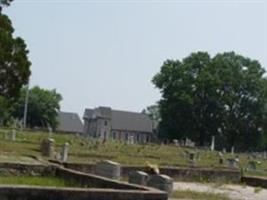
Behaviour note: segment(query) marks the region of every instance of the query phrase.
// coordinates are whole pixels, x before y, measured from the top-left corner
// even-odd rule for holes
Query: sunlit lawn
[[[83,138],[68,134],[54,134],[51,136],[55,139],[56,151],[60,152],[63,144],[67,141],[70,145],[69,154],[69,162],[94,163],[104,159],[109,159],[127,165],[144,165],[148,160],[148,162],[162,166],[189,166],[188,158],[185,156],[185,152],[195,151],[199,154],[199,158],[197,162],[197,166],[206,167],[224,167],[219,164],[219,159],[218,152],[212,152],[205,150],[195,150],[187,148],[179,148],[172,145],[159,145],[155,144],[141,145],[128,145],[121,142],[109,141],[105,143],[96,140]],[[45,160],[48,158],[42,158],[40,152],[40,145],[42,140],[48,137],[48,133],[42,132],[18,132],[16,141],[6,140],[4,138],[4,130],[0,130],[0,161],[5,162],[9,160],[20,161],[27,161],[27,158],[40,158]],[[256,167],[261,170],[260,175],[262,176],[267,175],[265,171],[267,168],[267,160],[257,159],[262,163]],[[247,167],[248,161],[247,155],[243,154],[239,154],[239,156],[241,167]],[[232,154],[226,154],[224,158],[230,158]]]
[[[65,181],[65,180],[54,177],[47,177],[29,176],[7,176],[1,177],[0,175],[0,185],[23,185],[40,186],[44,186],[63,187],[81,187],[81,185],[76,183],[77,182],[69,181]]]

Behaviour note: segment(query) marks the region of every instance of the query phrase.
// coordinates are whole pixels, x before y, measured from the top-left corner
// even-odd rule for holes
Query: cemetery
[[[247,154],[234,152],[233,148],[228,151],[215,151],[213,141],[210,149],[197,148],[189,139],[183,142],[175,141],[170,144],[149,144],[143,145],[112,141],[102,141],[75,135],[52,133],[51,131],[45,132],[27,132],[16,129],[0,129],[0,197],[9,200],[23,197],[27,200],[36,199],[50,199],[49,195],[55,195],[61,199],[84,199],[89,198],[106,199],[166,199],[173,196],[192,195],[191,191],[178,193],[174,190],[176,181],[184,181],[204,183],[225,183],[244,184],[263,188],[267,187],[265,178],[257,178],[257,174],[267,178],[267,160],[264,153]],[[151,173],[151,165],[158,169],[159,173]],[[214,199],[225,199],[225,197],[214,196]],[[14,197],[14,192],[21,195]],[[75,198],[71,198],[74,194]]]

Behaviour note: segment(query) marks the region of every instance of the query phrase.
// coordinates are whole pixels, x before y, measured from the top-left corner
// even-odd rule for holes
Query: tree
[[[9,118],[10,114],[10,110],[9,110],[10,108],[8,103],[6,99],[0,96],[0,125],[2,125],[6,123]]]
[[[9,18],[5,15],[0,12],[0,96],[6,98],[9,102],[13,101],[17,97],[22,86],[28,83],[29,78],[30,74],[30,67],[31,63],[28,59],[28,51],[25,43],[23,39],[19,37],[14,37],[13,34],[14,30],[11,22]],[[0,9],[4,5],[9,5],[11,1],[9,0],[1,0],[0,5]]]
[[[160,120],[160,116],[159,107],[156,103],[155,105],[148,106],[147,108],[142,110],[142,114],[143,113],[149,116],[150,118],[151,119],[157,122],[161,121]]]
[[[0,7],[3,6],[9,6],[13,0],[0,0]]]
[[[259,143],[266,133],[265,123],[266,115],[265,109],[267,100],[266,96],[267,86],[267,82],[264,76],[265,71],[258,62],[242,56],[238,55],[233,52],[218,54],[212,58],[205,51],[192,54],[181,61],[177,60],[167,60],[163,65],[160,72],[154,76],[152,81],[160,90],[162,94],[162,98],[159,103],[161,116],[160,131],[161,137],[172,139],[176,138],[181,139],[187,137],[193,139],[200,145],[208,144],[212,135],[216,136],[222,146],[229,147],[233,145],[237,148],[241,150],[252,148],[260,147]]]
[[[29,90],[28,112],[27,119],[27,123],[31,128],[36,127],[40,127],[44,128],[48,126],[50,126],[55,129],[56,128],[58,124],[57,119],[58,113],[60,109],[60,101],[62,100],[62,96],[55,91],[57,90],[49,90],[43,89],[37,86],[36,86]],[[21,94],[19,99],[17,103],[15,104],[13,113],[13,117],[16,118],[21,119],[23,118],[25,102],[26,88],[21,89]]]

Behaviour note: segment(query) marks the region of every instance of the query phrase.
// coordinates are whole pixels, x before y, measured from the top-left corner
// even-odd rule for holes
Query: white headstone
[[[61,156],[61,161],[63,162],[67,162],[68,156],[69,143],[65,143],[63,146]]]
[[[134,136],[129,136],[128,139],[128,144],[132,144],[130,145],[134,144]]]
[[[102,161],[96,164],[95,168],[95,172],[97,175],[113,179],[120,179],[121,173],[121,168],[120,164],[112,161],[106,160],[104,161]]]
[[[148,175],[146,172],[140,171],[133,171],[129,173],[129,183],[141,185],[147,185]]]
[[[11,135],[11,139],[12,141],[16,141],[16,131],[17,130],[13,129]]]
[[[187,148],[188,144],[188,138],[186,138],[185,141],[185,145]]]
[[[173,179],[166,175],[153,175],[149,176],[147,184],[150,187],[152,187],[166,192],[170,194],[173,190]]]
[[[55,143],[54,139],[50,138],[48,139],[44,139],[41,144],[41,152],[43,156],[52,157],[54,154],[54,143]]]
[[[51,138],[53,133],[53,131],[51,127],[52,126],[48,126],[49,138]]]
[[[211,151],[214,151],[215,145],[215,136],[212,136],[211,147]]]
[[[238,160],[234,159],[227,159],[228,163],[227,163],[229,168],[237,168],[238,166],[237,167],[238,163]]]
[[[231,149],[231,154],[234,155],[235,151],[235,149],[233,145]]]

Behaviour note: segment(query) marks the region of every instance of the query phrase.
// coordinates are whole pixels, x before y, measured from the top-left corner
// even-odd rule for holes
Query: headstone
[[[44,139],[41,144],[41,150],[42,156],[51,157],[54,155],[54,141],[55,143],[54,139],[50,138],[48,139]]]
[[[238,166],[238,160],[231,158],[229,159],[227,159],[227,163],[229,168],[237,168]]]
[[[257,159],[257,154],[256,153],[252,153],[252,157],[253,159]]]
[[[128,139],[128,144],[132,145],[133,143],[134,145],[134,136],[129,136]]]
[[[211,147],[211,151],[214,151],[215,145],[215,136],[212,136]]]
[[[14,128],[11,133],[11,139],[12,141],[16,141],[16,130]]]
[[[222,157],[219,158],[219,163],[220,165],[224,164],[224,158]]]
[[[189,155],[189,164],[194,167],[197,165],[196,153],[190,152]]]
[[[235,151],[235,149],[233,145],[231,148],[231,154],[234,155]]]
[[[263,153],[263,159],[267,159],[267,154],[265,150]]]
[[[219,157],[219,163],[221,166],[224,162],[224,156],[222,152],[220,152],[218,153]]]
[[[170,194],[173,190],[173,179],[166,175],[153,175],[149,176],[147,183],[147,186],[155,188],[166,192]]]
[[[226,154],[227,153],[226,148],[222,148],[224,149],[222,150],[223,154]]]
[[[104,161],[102,161],[96,164],[95,169],[95,174],[108,178],[119,180],[120,178],[121,172],[121,168],[120,164],[112,161],[106,160]]]
[[[145,185],[143,186],[147,185],[148,178],[148,174],[146,172],[140,171],[132,171],[131,173],[130,171],[129,178],[129,183],[141,185]]]
[[[63,162],[67,162],[68,158],[68,155],[69,143],[65,143],[63,146],[61,156],[61,161]]]
[[[195,160],[196,156],[195,157],[195,153],[191,153],[193,152],[189,153],[189,158],[191,161]]]
[[[174,139],[173,142],[174,146],[179,146],[179,141],[176,139]]]
[[[187,148],[189,141],[188,140],[190,139],[186,138],[185,141],[185,145]]]
[[[48,128],[49,138],[51,138],[53,133],[53,130],[49,124]]]
[[[255,171],[257,167],[256,166],[256,162],[254,161],[250,161],[248,164],[248,169],[254,171]]]

